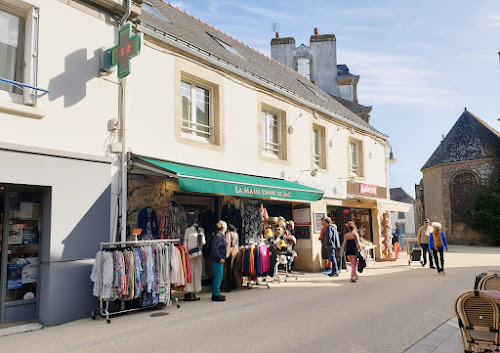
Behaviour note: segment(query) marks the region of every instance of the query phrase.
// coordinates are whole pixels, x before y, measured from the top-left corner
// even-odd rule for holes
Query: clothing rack
[[[111,321],[109,316],[146,309],[161,305],[170,305],[172,300],[175,301],[177,308],[180,308],[179,299],[171,294],[170,274],[168,277],[168,288],[170,288],[170,301],[166,303],[159,303],[147,306],[129,309],[125,309],[125,301],[121,300],[99,298],[99,308],[92,309],[92,319],[96,321],[96,312],[99,312],[99,316],[105,316],[108,325]],[[132,241],[106,242],[100,242],[100,251],[106,250],[119,249],[130,247],[145,246],[149,245],[162,244],[167,245],[169,244],[180,243],[180,239],[160,239],[156,240],[144,240],[140,241],[136,240]],[[109,310],[109,305],[110,301],[120,301],[120,310],[111,312]],[[168,264],[168,270],[170,273],[170,264]]]
[[[266,276],[256,273],[255,275],[251,274],[242,275],[243,278],[246,278],[246,289],[250,289],[254,287],[267,287],[267,289],[270,289],[270,287],[268,283],[267,284]],[[247,245],[245,246],[257,246],[264,245],[269,246],[269,244],[267,244],[262,241],[261,242],[257,244]],[[263,278],[263,280],[259,281],[259,278]],[[255,279],[252,281],[253,277]]]

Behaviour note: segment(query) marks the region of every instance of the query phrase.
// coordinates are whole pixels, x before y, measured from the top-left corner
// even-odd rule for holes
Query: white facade
[[[22,0],[2,0],[0,10],[11,11],[31,16],[36,9],[38,30],[26,25],[25,62],[32,62],[35,39],[38,45],[36,71],[26,70],[22,81],[27,84],[48,89],[52,92],[39,98],[34,106],[25,97],[6,94],[0,91],[0,148],[0,184],[36,186],[44,189],[44,214],[46,225],[42,233],[40,284],[36,313],[43,323],[51,325],[86,316],[95,302],[91,299],[90,266],[100,241],[107,241],[116,218],[118,185],[116,155],[109,153],[110,143],[118,141],[116,135],[108,131],[108,121],[118,117],[118,80],[115,74],[99,76],[102,48],[110,48],[115,44],[118,25],[109,14],[90,5],[86,6],[70,1],[69,5],[60,1]],[[388,191],[387,140],[348,124],[341,116],[326,115],[303,103],[267,89],[236,74],[207,64],[167,44],[159,42],[146,35],[142,44],[141,54],[132,60],[132,73],[127,80],[127,138],[128,152],[153,158],[246,174],[277,178],[305,173],[308,179],[311,170],[317,169],[316,177],[330,185],[338,181],[340,186],[350,182],[375,185]],[[213,87],[213,116],[216,120],[216,144],[193,140],[182,134],[181,81],[184,77]],[[281,120],[280,140],[283,150],[279,159],[262,155],[262,109],[279,113]],[[311,211],[326,211],[326,204],[342,205],[343,200],[352,205],[362,201],[346,200],[347,192],[311,204]],[[313,127],[322,129],[322,165],[318,168],[313,161]],[[351,175],[349,146],[353,141],[359,144],[360,174]],[[298,242],[299,248],[310,253],[305,258],[317,259],[320,251],[314,233],[310,240]],[[64,301],[67,305],[59,311],[57,306]],[[2,270],[8,258],[3,254]]]
[[[33,190],[42,194],[43,226],[39,226],[38,281],[35,298],[2,303],[0,310],[0,321],[7,322],[35,318],[48,326],[88,316],[90,308],[96,306],[96,300],[91,295],[92,284],[89,278],[93,258],[100,242],[109,240],[110,218],[112,159],[107,152],[107,142],[110,134],[107,130],[107,120],[117,116],[117,79],[99,77],[101,47],[113,46],[116,34],[116,26],[105,21],[106,16],[95,9],[82,7],[76,8],[59,1],[17,0],[0,1],[0,10],[25,21],[24,29],[18,33],[11,29],[9,35],[21,35],[19,42],[25,40],[24,54],[20,61],[24,68],[16,80],[34,86],[50,90],[50,94],[38,98],[35,105],[27,96],[0,91],[0,167],[0,189],[7,191],[2,200],[18,191]],[[7,264],[16,260],[4,251],[1,255],[1,286],[6,287]],[[0,242],[1,248],[16,251],[12,245]],[[8,230],[4,227],[1,239],[5,241]],[[8,220],[8,212],[2,219]]]

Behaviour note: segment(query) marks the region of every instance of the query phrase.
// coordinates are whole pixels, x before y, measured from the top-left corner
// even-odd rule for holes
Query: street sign
[[[121,78],[125,77],[130,74],[131,70],[130,63],[130,59],[138,55],[140,51],[141,42],[141,38],[140,34],[131,35],[132,32],[130,24],[126,24],[119,29],[118,38],[118,44],[110,49],[110,66],[118,65],[117,76]]]

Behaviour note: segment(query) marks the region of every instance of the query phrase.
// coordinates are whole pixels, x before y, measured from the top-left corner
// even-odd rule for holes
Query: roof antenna
[[[272,25],[272,30],[275,34],[276,38],[279,38],[279,23],[275,22]]]

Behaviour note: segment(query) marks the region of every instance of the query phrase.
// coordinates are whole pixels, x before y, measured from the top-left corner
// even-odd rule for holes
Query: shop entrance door
[[[0,185],[0,218],[1,222],[0,231],[0,323],[5,323],[38,318],[39,309],[39,271],[40,237],[42,229],[42,193],[40,189],[5,185]]]

